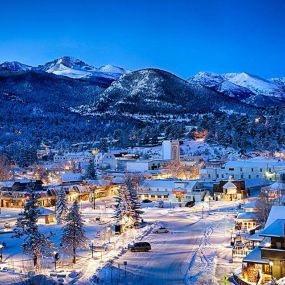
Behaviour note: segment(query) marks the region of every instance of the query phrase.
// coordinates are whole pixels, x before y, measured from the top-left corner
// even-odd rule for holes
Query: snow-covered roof
[[[257,205],[257,200],[253,200],[253,201],[247,203],[242,206],[243,209],[253,209],[258,208]]]
[[[41,207],[37,208],[37,209],[39,213],[39,215],[45,216],[46,215],[54,214],[54,211],[53,210],[42,207]]]
[[[267,187],[265,187],[266,190],[273,191],[280,190],[278,191],[283,190],[285,191],[285,183],[281,182],[276,182]]]
[[[184,187],[183,183],[185,183],[185,188],[189,189],[193,189],[196,185],[197,184],[197,180],[182,180],[178,181],[176,180],[162,179],[158,179],[156,180],[144,180],[141,185],[144,187],[153,188],[177,188],[177,184],[181,184],[182,187],[180,188],[184,188],[183,185]]]
[[[82,175],[78,173],[64,173],[66,174],[62,174],[61,177],[62,182],[69,182],[82,181]]]
[[[257,214],[253,212],[241,212],[243,213],[239,213],[236,219],[237,220],[257,220],[258,218]]]
[[[281,206],[273,205],[271,208],[270,212],[265,225],[265,228],[272,224],[274,222],[278,219],[281,219],[285,217],[285,206]]]
[[[243,260],[243,262],[248,262],[260,264],[269,264],[269,261],[270,260],[261,258],[261,248],[257,247],[255,247]]]
[[[272,237],[279,237],[284,238],[285,236],[285,219],[278,219],[276,220],[262,231],[261,235],[263,236]],[[284,217],[284,214],[283,215]]]
[[[233,189],[231,188],[237,189],[236,185],[230,181],[228,181],[223,187],[223,189]]]
[[[255,234],[251,235],[248,234],[244,237],[248,240],[253,241],[258,241],[260,242],[265,238],[261,236],[260,235],[261,232],[256,232]]]
[[[236,160],[230,161],[225,164],[226,167],[252,167],[256,166],[263,167],[282,166],[285,167],[285,161],[278,160],[272,159],[268,159],[260,157],[258,158],[254,158],[246,160]]]
[[[0,188],[3,187],[11,187],[16,183],[23,183],[21,184],[27,183],[36,182],[36,180],[26,179],[27,178],[24,178],[20,179],[10,180],[0,181]]]

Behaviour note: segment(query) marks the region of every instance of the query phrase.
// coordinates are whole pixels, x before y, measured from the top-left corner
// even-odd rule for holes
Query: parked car
[[[161,227],[157,229],[153,232],[157,234],[162,233],[169,233],[169,230],[168,229],[164,227]]]
[[[129,249],[133,252],[146,252],[151,250],[151,246],[150,243],[146,242],[137,242],[131,245],[129,245]]]
[[[148,199],[144,199],[143,201],[142,199],[142,203],[151,203],[152,201]]]
[[[188,201],[185,205],[185,207],[191,207],[195,206],[195,202],[193,201]]]

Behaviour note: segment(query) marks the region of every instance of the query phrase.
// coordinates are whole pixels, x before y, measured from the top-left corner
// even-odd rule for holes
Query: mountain
[[[285,105],[285,93],[283,88],[273,80],[267,80],[257,76],[246,73],[230,73],[220,74],[205,72],[201,72],[187,80],[192,83],[200,85],[211,89],[225,95],[229,97],[236,98],[242,102],[259,107],[267,107],[281,105]]]
[[[106,65],[99,68],[94,67],[82,61],[82,60],[67,56],[65,56],[58,59],[56,59],[43,65],[38,66],[36,69],[42,71],[72,78],[105,78],[112,81],[117,79],[123,74],[127,72],[122,68],[111,65]]]
[[[16,61],[9,62],[7,61],[0,64],[0,71],[17,72],[19,72],[28,71],[32,69],[32,67],[21,63]]]
[[[162,70],[149,68],[128,73],[124,75],[118,80],[113,82],[100,96],[100,98],[96,104],[88,105],[82,105],[71,110],[84,115],[90,115],[106,113],[113,114],[122,114],[135,116],[156,115],[168,115],[175,114],[184,115],[198,113],[204,113],[217,111],[236,112],[248,112],[255,109],[241,102],[235,98],[226,97],[220,93],[194,83],[190,83],[168,72]]]

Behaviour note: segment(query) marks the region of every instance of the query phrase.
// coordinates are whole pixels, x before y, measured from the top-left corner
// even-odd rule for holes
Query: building
[[[8,180],[0,182],[0,206],[8,208],[22,208],[29,196],[30,190],[32,187],[37,194],[38,198],[39,206],[48,207],[54,205],[55,200],[51,193],[47,191],[47,189],[43,187],[43,184],[41,180],[20,179],[18,180]]]
[[[169,160],[180,161],[180,144],[178,140],[167,140],[162,142],[162,158],[165,160]]]
[[[180,203],[184,204],[190,201],[195,201],[197,202],[202,201],[206,193],[205,189],[201,189],[199,182],[196,180],[179,180],[161,179],[156,180],[144,180],[139,186],[139,195],[141,200],[148,199],[154,201],[162,200],[171,202],[176,203]]]
[[[271,186],[263,187],[261,190],[261,194],[263,194],[262,197],[267,197],[265,198],[269,200],[268,201],[273,203],[277,203],[281,202],[282,198],[285,194],[285,182],[281,181],[277,181],[270,185]]]
[[[223,200],[230,201],[239,200],[243,199],[247,197],[247,191],[245,187],[245,182],[242,180],[232,180],[230,176],[229,180],[225,180],[221,181],[218,183],[213,185],[214,197],[215,200]]]
[[[272,277],[279,279],[285,276],[285,244],[284,240],[285,228],[285,219],[284,221],[285,206],[272,206],[271,210],[265,225],[264,229],[259,231],[254,234],[245,236],[243,240],[244,247],[236,254],[242,254],[247,253],[243,258],[243,263],[242,270],[234,274],[235,281],[241,285],[254,284],[264,284],[271,281]],[[248,251],[251,246],[253,250]]]
[[[254,159],[229,161],[220,166],[219,165],[215,166],[212,165],[208,166],[207,165],[200,169],[200,173],[201,179],[213,181],[217,181],[222,180],[230,176],[234,179],[241,179],[243,180],[248,179],[261,178],[265,178],[269,180],[276,180],[279,172],[284,171],[285,169],[285,161],[278,160],[274,159],[269,160],[264,158],[252,158]]]
[[[76,163],[85,162],[89,162],[94,159],[94,158],[93,154],[87,151],[83,152],[68,153],[60,154],[55,154],[54,157],[54,162],[60,163],[61,162],[78,162]]]
[[[160,159],[155,159],[153,160],[135,160],[127,161],[126,166],[126,171],[129,172],[147,172],[147,171],[160,169],[161,167],[165,166],[165,161]]]
[[[273,277],[277,280],[285,277],[285,219],[277,219],[270,225],[263,230],[259,235],[265,238],[263,242],[259,246],[254,248],[243,260],[244,265],[242,271],[242,276],[245,281],[252,282],[256,284],[264,284],[271,281]]]

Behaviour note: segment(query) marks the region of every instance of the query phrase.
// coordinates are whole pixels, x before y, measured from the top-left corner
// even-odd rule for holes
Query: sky
[[[154,67],[166,70],[184,78],[191,76],[200,71],[205,71],[221,73],[228,72],[247,72],[268,78],[285,76],[285,0],[279,0],[94,0],[0,0],[1,13],[0,20],[0,62],[16,60],[31,65],[38,65],[62,56],[67,55],[82,59],[90,64],[98,67],[105,64],[111,64],[134,70],[149,67]]]

